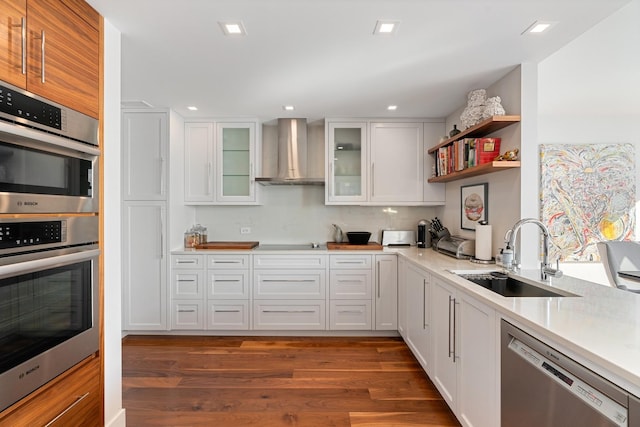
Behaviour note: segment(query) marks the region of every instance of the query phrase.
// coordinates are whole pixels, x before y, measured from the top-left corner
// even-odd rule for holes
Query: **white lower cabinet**
[[[256,330],[326,330],[326,301],[327,297],[326,260],[327,256],[323,254],[311,255],[298,255],[266,254],[253,256],[253,277],[252,286],[253,294],[252,327]]]
[[[330,270],[329,293],[329,330],[373,330],[372,295],[373,282],[372,277],[372,264],[373,256],[369,254],[330,254],[329,259]]]
[[[464,426],[486,427],[499,425],[497,382],[498,381],[496,335],[496,316],[495,311],[440,279],[435,278],[431,285],[432,342],[433,348],[432,379],[442,396]]]
[[[375,293],[374,297],[375,305],[375,330],[397,330],[397,277],[398,271],[396,255],[375,255]]]
[[[403,278],[404,283],[402,295],[403,301],[403,307],[406,319],[404,329],[404,337],[407,344],[425,371],[429,372],[432,368],[431,363],[431,330],[430,323],[431,319],[430,288],[430,275],[424,270],[412,264],[407,263],[404,271]]]
[[[250,325],[249,320],[250,311],[248,298],[247,300],[209,300],[207,303],[207,322],[206,329],[213,330],[249,330]]]
[[[325,310],[325,300],[303,300],[293,301],[286,299],[284,300],[254,300],[253,307],[253,328],[257,330],[324,330],[326,327]]]
[[[171,281],[170,324],[172,330],[191,330],[204,329],[204,308],[205,284],[204,255],[172,255],[171,262],[172,266],[171,273]]]
[[[171,330],[248,330],[250,325],[250,283],[249,266],[250,254],[219,254],[207,255],[195,254],[173,254],[171,276]]]

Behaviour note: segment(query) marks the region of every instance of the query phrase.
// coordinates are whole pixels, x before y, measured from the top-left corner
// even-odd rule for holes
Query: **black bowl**
[[[354,244],[363,245],[367,244],[372,233],[368,232],[348,232],[346,233],[350,244]]]

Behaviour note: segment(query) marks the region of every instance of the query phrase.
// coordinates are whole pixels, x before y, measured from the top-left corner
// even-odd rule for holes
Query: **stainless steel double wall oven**
[[[99,350],[99,217],[99,178],[98,121],[0,81],[0,411],[6,408]]]

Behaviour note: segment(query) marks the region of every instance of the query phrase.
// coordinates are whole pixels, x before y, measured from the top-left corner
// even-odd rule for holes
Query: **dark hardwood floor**
[[[254,426],[269,427],[290,426],[303,427],[346,426],[360,427],[459,426],[457,421],[409,350],[400,338],[358,338],[228,337],[176,337],[130,336],[123,339],[123,405],[126,409],[127,425],[131,427],[148,426]]]

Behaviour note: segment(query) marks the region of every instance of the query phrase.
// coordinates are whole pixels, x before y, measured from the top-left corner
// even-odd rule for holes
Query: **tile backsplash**
[[[339,225],[344,232],[353,231],[368,231],[372,233],[371,241],[380,241],[380,231],[384,229],[415,230],[420,219],[431,219],[436,215],[434,207],[414,207],[325,206],[324,201],[324,186],[270,186],[261,188],[261,206],[201,206],[196,208],[194,220],[208,228],[208,241],[241,240],[254,240],[269,244],[323,242],[334,240],[332,223]],[[247,234],[241,234],[241,228],[250,228],[251,232]]]

